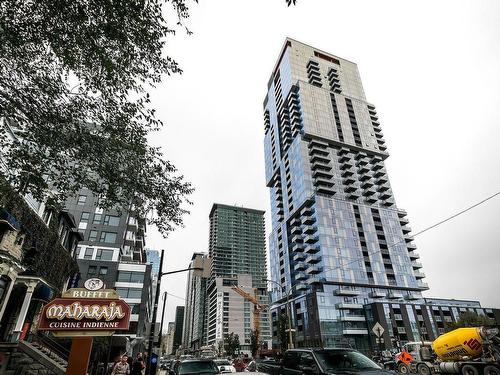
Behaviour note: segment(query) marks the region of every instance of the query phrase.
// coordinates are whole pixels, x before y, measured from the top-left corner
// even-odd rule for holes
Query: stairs
[[[58,364],[65,370],[68,364],[66,360],[62,358],[58,355],[52,351],[50,349],[43,346],[40,343],[36,342],[32,342],[31,345],[36,349],[37,349]]]

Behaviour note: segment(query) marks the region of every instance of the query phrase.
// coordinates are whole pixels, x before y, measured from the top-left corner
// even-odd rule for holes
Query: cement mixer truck
[[[467,328],[460,328],[440,336],[430,344],[426,342],[413,342],[404,345],[402,352],[397,355],[398,369],[399,373],[417,373],[421,375],[429,375],[433,373],[470,375],[500,375],[500,340],[498,328],[474,327]]]

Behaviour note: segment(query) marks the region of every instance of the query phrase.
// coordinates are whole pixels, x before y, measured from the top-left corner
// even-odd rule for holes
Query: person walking
[[[144,368],[145,370],[145,365],[144,361],[142,357],[142,353],[139,352],[135,360],[132,365],[131,375],[142,375],[143,371]]]
[[[121,358],[121,361],[117,362],[113,368],[111,375],[130,375],[130,367],[127,361],[128,360],[128,356],[124,354]]]

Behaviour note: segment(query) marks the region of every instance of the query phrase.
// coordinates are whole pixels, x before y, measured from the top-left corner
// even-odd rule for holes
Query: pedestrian
[[[145,367],[145,365],[144,361],[142,357],[142,353],[138,352],[135,360],[132,365],[131,375],[142,375],[142,372]]]
[[[129,375],[130,373],[130,367],[127,361],[128,361],[128,356],[124,354],[121,358],[121,361],[117,362],[113,368],[111,375]]]

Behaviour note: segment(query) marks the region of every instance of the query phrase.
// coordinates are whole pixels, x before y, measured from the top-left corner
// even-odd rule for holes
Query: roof
[[[210,217],[211,217],[216,209],[220,208],[227,209],[231,209],[240,211],[244,211],[251,212],[259,214],[264,215],[265,211],[263,210],[254,209],[241,206],[235,206],[217,203],[214,203],[210,212]]]

